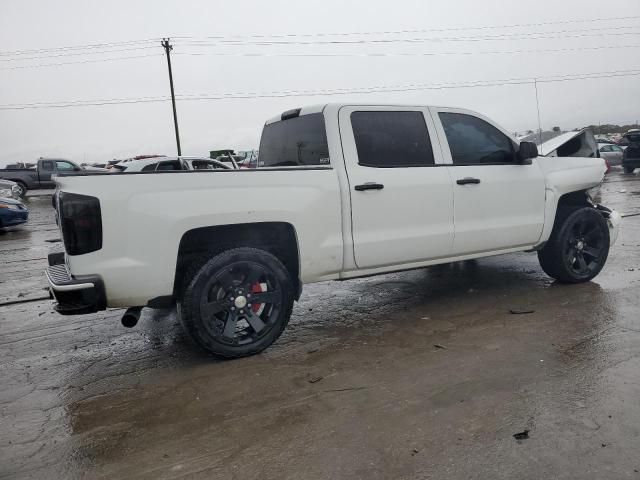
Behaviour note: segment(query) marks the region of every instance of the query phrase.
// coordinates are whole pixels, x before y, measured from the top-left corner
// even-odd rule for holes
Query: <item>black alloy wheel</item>
[[[593,206],[559,211],[550,237],[543,249],[538,252],[539,262],[546,274],[563,283],[579,283],[591,280],[603,269],[608,256],[610,239],[607,221]]]
[[[278,259],[266,251],[250,248],[239,248],[220,253],[193,272],[188,274],[193,276],[180,301],[180,317],[187,331],[198,344],[213,354],[228,358],[245,356],[257,353],[270,345],[280,336],[290,317],[293,303],[293,291],[287,270]]]

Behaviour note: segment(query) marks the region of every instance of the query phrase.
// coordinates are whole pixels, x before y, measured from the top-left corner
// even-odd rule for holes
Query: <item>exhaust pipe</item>
[[[129,307],[123,315],[121,321],[122,325],[127,328],[131,328],[135,327],[139,320],[141,312],[142,307]]]

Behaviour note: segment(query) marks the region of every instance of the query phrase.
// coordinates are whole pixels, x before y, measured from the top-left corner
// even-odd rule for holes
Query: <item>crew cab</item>
[[[391,105],[327,104],[288,111],[265,122],[260,145],[259,168],[146,174],[58,176],[57,206],[65,253],[50,256],[47,276],[60,314],[81,314],[113,307],[129,307],[121,321],[128,327],[136,324],[142,307],[165,308],[175,305],[186,331],[203,349],[222,357],[238,357],[255,354],[273,343],[284,330],[304,284],[330,280],[341,280],[519,251],[536,251],[543,270],[561,283],[588,282],[602,270],[622,219],[618,213],[593,202],[588,191],[602,182],[606,166],[601,158],[539,157],[534,143],[517,143],[507,131],[479,113],[455,108]]]
[[[74,162],[64,159],[42,158],[37,161],[35,168],[27,168],[13,169],[15,168],[0,169],[0,179],[4,179],[12,181],[17,184],[16,190],[19,196],[24,196],[28,190],[41,189],[51,189],[56,186],[51,176],[60,173],[78,172],[84,170]]]

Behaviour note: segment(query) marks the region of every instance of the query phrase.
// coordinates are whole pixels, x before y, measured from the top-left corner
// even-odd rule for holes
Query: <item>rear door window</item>
[[[424,117],[422,112],[414,111],[356,111],[351,114],[351,122],[358,154],[358,163],[363,166],[380,168],[401,167],[421,167],[434,165],[434,159],[432,147]]]
[[[445,132],[451,153],[454,165],[468,165],[506,163],[515,163],[516,159],[514,145],[510,138],[494,126],[479,118],[466,114],[441,112],[439,116]]]
[[[324,119],[323,113],[317,113],[300,116],[279,121],[266,125],[263,130],[260,145],[260,153],[258,165],[262,167],[288,167],[321,166],[330,164]]]
[[[157,171],[170,171],[181,170],[181,166],[179,161],[163,161],[165,162],[160,162],[157,168]]]

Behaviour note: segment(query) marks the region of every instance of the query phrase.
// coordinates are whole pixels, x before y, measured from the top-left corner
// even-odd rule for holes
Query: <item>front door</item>
[[[442,157],[432,121],[427,109],[402,107],[343,107],[339,114],[340,131],[350,191],[352,230],[356,267],[362,269],[405,264],[449,256],[453,242],[453,186],[446,166],[442,165]]]
[[[450,164],[449,169],[453,182],[455,205],[454,212],[455,236],[452,255],[464,255],[534,245],[540,237],[544,222],[545,200],[545,184],[543,174],[535,160],[522,164],[518,162],[515,143],[506,133],[485,119],[469,112],[453,109],[433,108],[432,114],[438,130],[443,146],[443,152]]]

